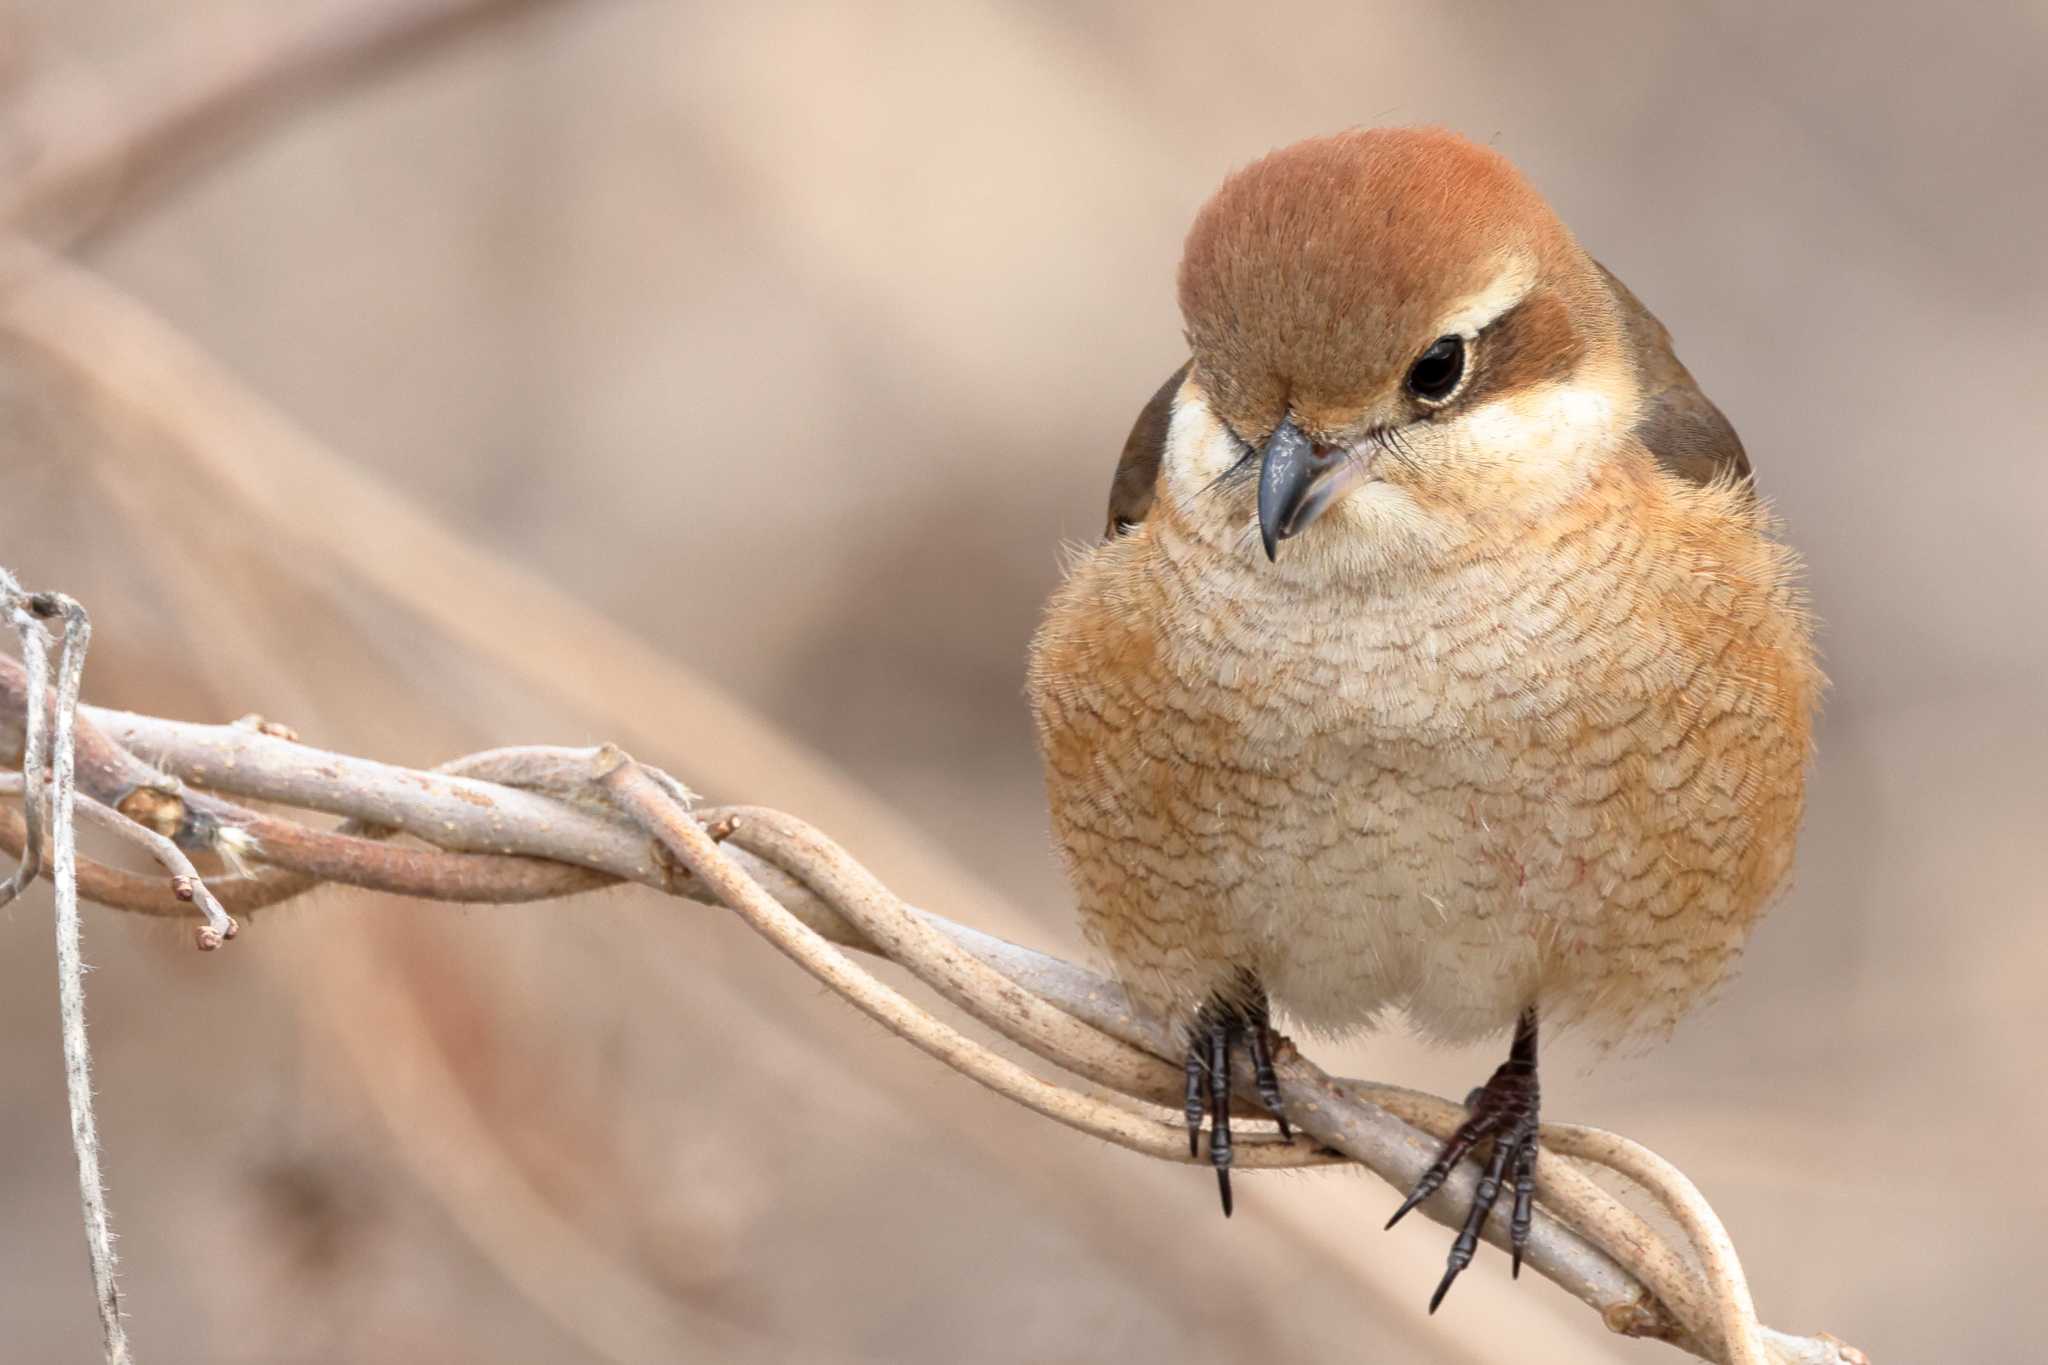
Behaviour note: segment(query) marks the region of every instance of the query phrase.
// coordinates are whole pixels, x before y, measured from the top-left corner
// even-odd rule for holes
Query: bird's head
[[[1529,184],[1498,154],[1442,129],[1370,129],[1312,139],[1275,152],[1231,176],[1201,211],[1188,236],[1178,286],[1193,366],[1176,402],[1159,489],[1180,518],[1248,548],[1252,515],[1269,558],[1284,539],[1304,567],[1383,568],[1426,561],[1530,524],[1579,485],[1630,424],[1639,400],[1614,298],[1597,267]]]

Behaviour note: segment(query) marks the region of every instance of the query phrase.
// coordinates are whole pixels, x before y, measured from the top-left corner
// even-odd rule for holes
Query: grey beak
[[[1330,502],[1330,490],[1317,488],[1343,459],[1337,452],[1319,449],[1287,418],[1276,427],[1261,451],[1258,511],[1262,541],[1270,562],[1277,560],[1277,543],[1304,530]]]

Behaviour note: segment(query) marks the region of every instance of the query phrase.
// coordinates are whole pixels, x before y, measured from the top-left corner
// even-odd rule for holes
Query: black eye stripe
[[[1425,402],[1440,403],[1448,400],[1457,389],[1465,374],[1467,357],[1464,339],[1456,336],[1445,336],[1436,340],[1412,363],[1406,378],[1406,387],[1412,395]]]

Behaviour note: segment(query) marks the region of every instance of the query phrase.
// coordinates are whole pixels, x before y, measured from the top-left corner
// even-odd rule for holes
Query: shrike
[[[1210,1115],[1210,1151],[1229,1213],[1231,1050],[1247,1047],[1262,1099],[1274,1106],[1268,1008],[1315,1034],[1348,1033],[1398,1009],[1424,1034],[1452,1042],[1513,1030],[1510,1057],[1471,1098],[1468,1119],[1397,1215],[1431,1194],[1469,1151],[1485,1150],[1484,1175],[1431,1310],[1465,1266],[1500,1190],[1511,1187],[1515,1269],[1529,1225],[1538,1132],[1538,1022],[1574,1027],[1601,1041],[1665,1032],[1724,976],[1792,860],[1820,679],[1792,552],[1775,540],[1738,437],[1674,355],[1668,334],[1503,158],[1452,133],[1414,129],[1346,132],[1278,150],[1227,179],[1190,229],[1178,281],[1190,358],[1140,415],[1113,480],[1107,540],[1082,555],[1055,596],[1033,646],[1029,685],[1058,841],[1087,927],[1136,1001],[1186,1028],[1190,1145]]]

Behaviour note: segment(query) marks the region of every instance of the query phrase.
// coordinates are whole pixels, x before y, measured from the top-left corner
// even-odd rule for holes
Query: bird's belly
[[[1759,836],[1751,799],[1736,785],[1706,780],[1668,786],[1649,756],[1677,724],[1651,708],[1612,728],[1613,739],[1554,744],[1528,732],[1477,723],[1459,740],[1389,736],[1382,731],[1317,736],[1276,766],[1307,778],[1289,783],[1289,800],[1268,804],[1249,839],[1242,821],[1211,849],[1229,893],[1217,910],[1277,1005],[1300,1027],[1345,1032],[1397,1008],[1424,1034],[1456,1041],[1499,1032],[1535,1003],[1557,1022],[1589,1022],[1603,1035],[1665,1027],[1726,969],[1760,903],[1757,867],[1790,859],[1790,835]],[[1245,752],[1233,769],[1272,768],[1274,756]]]
[[[1264,987],[1291,1020],[1314,1031],[1342,1031],[1368,1023],[1389,1007],[1401,1008],[1429,1033],[1459,1039],[1507,1028],[1535,995],[1546,963],[1571,936],[1572,926],[1597,920],[1597,897],[1566,849],[1537,825],[1535,805],[1510,781],[1512,765],[1476,750],[1457,761],[1437,752],[1400,752],[1401,745],[1326,742],[1315,764],[1335,780],[1294,786],[1294,800],[1271,809],[1255,840],[1220,840],[1210,853],[1228,867],[1220,881],[1232,888],[1222,912],[1249,952]]]

